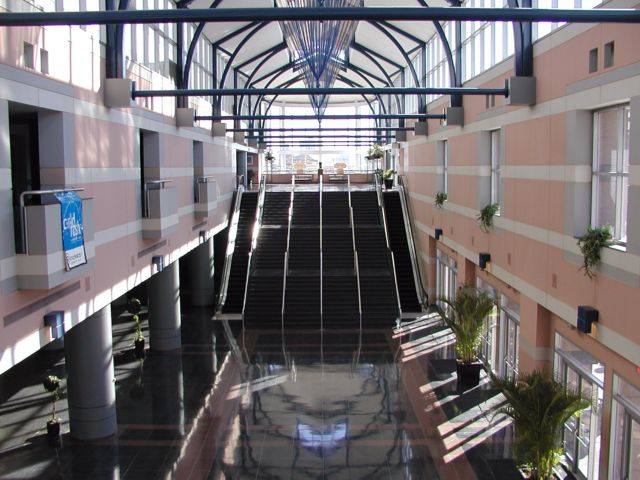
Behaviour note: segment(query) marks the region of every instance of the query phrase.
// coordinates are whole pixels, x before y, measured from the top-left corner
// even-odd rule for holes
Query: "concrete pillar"
[[[212,237],[205,242],[197,247],[188,257],[189,272],[190,296],[191,304],[195,306],[212,306],[214,302],[214,243]]]
[[[112,334],[111,307],[108,305],[71,329],[65,336],[65,349],[70,427],[72,437],[81,440],[91,440],[111,436],[117,432],[116,406],[114,368],[112,350]]]
[[[180,297],[179,262],[175,261],[166,267],[160,272],[152,276],[149,281],[149,321],[150,347],[152,351],[166,351],[181,348],[181,320]]]

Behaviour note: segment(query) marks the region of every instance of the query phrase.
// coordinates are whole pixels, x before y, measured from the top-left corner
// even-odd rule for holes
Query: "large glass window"
[[[630,110],[629,105],[622,105],[594,112],[594,129],[592,193],[592,226],[610,225],[613,227],[615,241],[625,244],[627,237],[627,212],[629,181],[629,160]]]
[[[565,423],[562,438],[567,462],[572,470],[580,478],[592,480],[599,479],[599,458],[601,443],[601,417],[603,400],[604,366],[594,357],[560,335],[556,333],[555,342],[554,369],[556,379],[572,390],[580,393],[591,402],[590,406],[582,411],[579,416],[573,416]]]
[[[498,346],[499,348],[498,337],[499,330],[498,321],[498,308],[496,304],[491,312],[484,320],[484,328],[481,336],[481,340],[479,352],[479,357],[491,371],[493,373],[498,373]],[[496,292],[495,288],[480,278],[477,278],[476,285],[479,290],[485,292],[495,300],[496,298]]]
[[[449,177],[448,173],[449,161],[449,156],[448,141],[444,139],[443,144],[443,162],[442,160],[443,166],[443,192],[448,193],[449,191],[449,181],[448,183]]]
[[[611,478],[615,480],[627,480],[640,478],[640,390],[616,375],[614,379],[614,394],[612,416],[612,448],[610,464],[613,470]]]
[[[457,286],[457,263],[455,259],[448,256],[439,250],[437,250],[437,271],[436,294],[438,298],[442,297],[451,298],[455,297]]]
[[[500,368],[502,376],[507,377],[513,377],[517,376],[519,369],[519,354],[520,314],[519,303],[502,294],[500,300],[500,324],[501,350],[501,363]]]

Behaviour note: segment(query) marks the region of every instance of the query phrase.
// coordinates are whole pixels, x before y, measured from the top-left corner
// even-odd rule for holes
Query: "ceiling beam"
[[[393,8],[373,7],[343,7],[337,8],[317,7],[315,8],[246,8],[200,9],[144,10],[64,12],[13,12],[0,14],[0,26],[19,26],[137,24],[191,22],[203,21],[212,23],[256,21],[274,22],[287,21],[381,21],[385,20],[394,21],[511,21],[589,23],[640,23],[640,10],[628,9],[590,9],[586,10],[568,9],[490,8],[404,7]]]
[[[161,97],[180,96],[184,97],[199,96],[225,96],[248,95],[274,95],[281,96],[304,95],[394,95],[450,95],[454,94],[483,96],[490,95],[508,96],[508,88],[445,87],[438,88],[424,87],[330,87],[328,88],[234,88],[200,89],[147,90],[134,90],[131,98]]]

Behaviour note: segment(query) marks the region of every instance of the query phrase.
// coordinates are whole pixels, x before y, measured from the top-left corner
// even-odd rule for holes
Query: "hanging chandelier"
[[[353,39],[358,21],[333,21],[284,21],[280,22],[286,44],[292,55],[292,59],[301,71],[304,83],[309,88],[328,88],[332,87],[345,60],[349,46]],[[324,7],[331,8],[363,6],[363,0],[276,0],[277,7]],[[322,116],[327,106],[329,96],[325,95],[309,95],[312,106],[317,116]]]

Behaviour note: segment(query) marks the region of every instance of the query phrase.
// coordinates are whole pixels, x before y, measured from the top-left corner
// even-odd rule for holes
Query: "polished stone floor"
[[[43,427],[51,405],[39,382],[48,371],[64,376],[63,353],[46,351],[1,378],[0,429],[0,479],[91,479],[475,479],[509,478],[492,472],[503,459],[511,456],[510,426],[492,410],[502,399],[483,379],[481,386],[466,392],[457,391],[454,372],[439,359],[451,355],[451,336],[434,318],[426,318],[386,330],[334,331],[297,330],[293,327],[280,331],[242,331],[240,323],[213,321],[209,310],[191,308],[183,310],[183,349],[175,353],[149,356],[143,361],[135,360],[131,348],[133,328],[128,315],[114,316],[114,350],[119,431],[116,437],[92,443],[75,443],[69,436],[65,398],[58,402],[64,423],[61,444],[56,448],[47,445]]]

